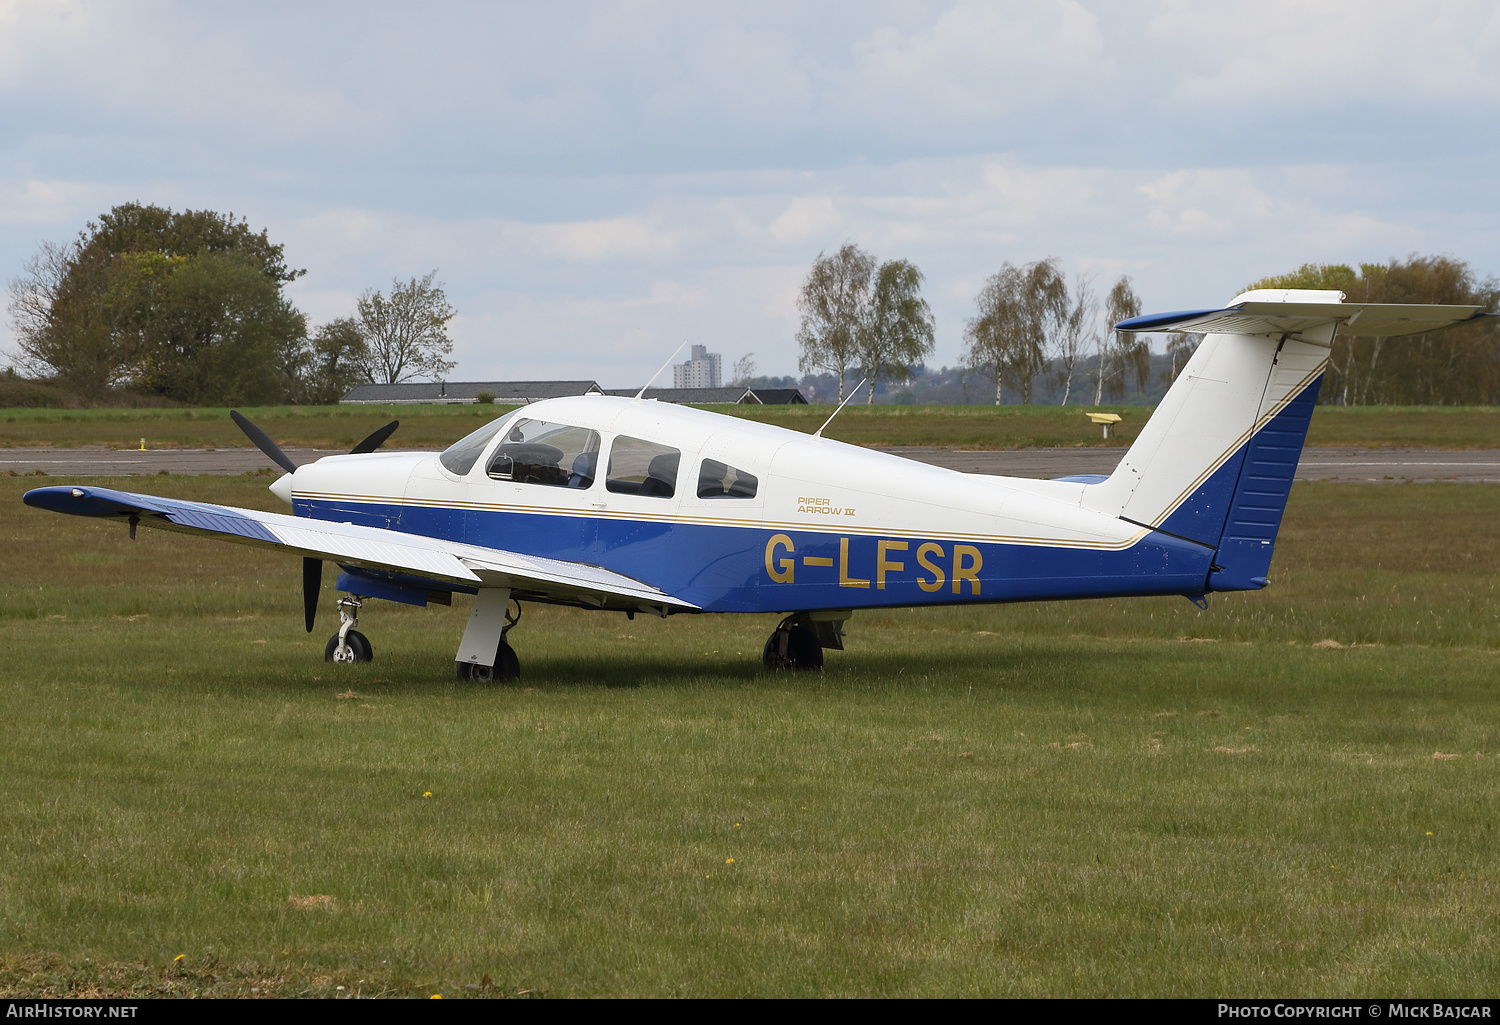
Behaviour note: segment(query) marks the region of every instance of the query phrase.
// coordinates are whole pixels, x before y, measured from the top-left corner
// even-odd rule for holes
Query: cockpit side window
[[[522,419],[515,422],[487,465],[487,476],[496,480],[574,488],[589,488],[595,480],[601,438],[595,430],[530,419]]]
[[[704,459],[701,465],[697,489],[697,498],[755,498],[759,481],[756,476],[719,461]]]
[[[644,440],[621,436],[614,440],[610,454],[606,484],[607,490],[616,493],[668,498],[674,495],[680,460],[680,451],[672,447]]]
[[[456,475],[461,476],[468,474],[490,442],[514,417],[513,413],[492,421],[456,442],[439,455],[440,463],[448,470]]]

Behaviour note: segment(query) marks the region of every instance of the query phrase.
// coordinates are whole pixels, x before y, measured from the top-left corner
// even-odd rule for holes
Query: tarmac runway
[[[276,467],[256,449],[166,449],[150,451],[114,450],[97,445],[74,448],[0,449],[0,470],[23,474],[38,472],[55,477],[154,475],[163,471],[173,474],[238,474]],[[1298,479],[1382,483],[1449,481],[1469,483],[1500,483],[1500,450],[1365,449],[1333,447],[1304,449],[1298,468]],[[965,472],[1037,478],[1110,473],[1124,455],[1125,448],[1039,448],[987,451],[971,451],[929,447],[890,447],[883,451]],[[288,455],[300,465],[337,452],[329,450],[286,449]]]

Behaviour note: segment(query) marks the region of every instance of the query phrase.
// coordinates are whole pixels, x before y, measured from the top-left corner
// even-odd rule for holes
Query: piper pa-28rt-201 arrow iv
[[[450,604],[454,592],[476,596],[456,657],[460,678],[516,679],[520,665],[507,637],[524,600],[635,614],[784,613],[763,651],[768,668],[820,668],[826,648],[842,649],[843,625],[858,608],[1181,594],[1202,605],[1208,593],[1265,587],[1277,533],[1336,332],[1389,337],[1427,332],[1492,315],[1475,306],[1347,304],[1337,291],[1262,290],[1243,293],[1227,307],[1136,318],[1117,325],[1122,331],[1204,331],[1203,341],[1112,475],[1039,480],[962,473],[780,428],[656,401],[598,396],[552,399],[513,410],[438,453],[375,452],[395,425],[385,427],[345,454],[297,466],[257,427],[235,414],[252,441],[287,471],[270,489],[293,508],[290,516],[85,486],[32,489],[24,502],[58,512],[128,521],[131,537],[144,525],[303,555],[306,626],[312,631],[324,560],[338,564],[341,626],[324,653],[330,661],[367,661],[372,646],[355,627],[362,601],[372,597],[415,605]]]

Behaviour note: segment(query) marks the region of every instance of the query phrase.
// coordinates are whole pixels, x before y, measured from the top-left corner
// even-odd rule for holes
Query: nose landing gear
[[[346,663],[373,661],[372,645],[366,636],[354,628],[358,622],[358,612],[362,605],[361,595],[349,595],[339,599],[337,603],[341,619],[340,631],[330,638],[325,648],[325,662]]]

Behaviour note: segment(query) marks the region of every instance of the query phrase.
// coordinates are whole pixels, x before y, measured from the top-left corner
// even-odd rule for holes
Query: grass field
[[[1099,407],[1125,416],[1107,443],[1083,414],[1085,407],[1025,406],[850,406],[835,419],[826,434],[839,440],[862,445],[914,445],[977,449],[1047,446],[1124,446],[1136,437],[1151,411],[1148,407]],[[223,409],[108,409],[96,410],[0,409],[0,447],[102,445],[114,448],[136,448],[143,436],[152,448],[236,448],[250,445]],[[508,407],[465,405],[273,407],[244,411],[283,446],[346,450],[376,428],[396,418],[403,424],[388,447],[442,448],[504,411]],[[1320,407],[1313,419],[1308,444],[1323,445],[1500,448],[1500,407]],[[825,421],[833,409],[822,406],[725,406],[709,408],[810,433]]]
[[[1500,872],[1495,853],[1500,804],[1499,487],[1297,485],[1267,592],[1212,598],[1208,612],[1168,599],[859,614],[822,674],[772,677],[757,664],[771,617],[676,617],[664,622],[530,607],[513,638],[525,673],[520,686],[457,684],[451,661],[467,610],[370,604],[363,619],[377,662],[336,670],[318,657],[332,622],[327,594],[318,632],[301,632],[297,560],[148,530],[132,545],[122,529],[22,507],[23,480],[2,478],[1,683],[8,719],[0,829],[0,993],[378,995],[1489,995],[1500,983]],[[182,497],[276,508],[262,478],[155,478],[153,490]]]

